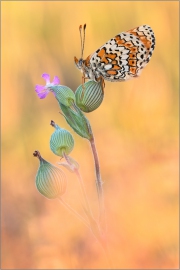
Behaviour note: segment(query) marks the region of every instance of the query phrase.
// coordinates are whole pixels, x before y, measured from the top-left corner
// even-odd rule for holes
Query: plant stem
[[[78,170],[75,170],[75,172],[78,178],[80,185],[83,196],[85,201],[87,214],[88,218],[90,223],[91,229],[93,233],[102,245],[104,249],[105,244],[102,232],[101,231],[99,224],[100,223],[96,221],[93,216],[89,203],[85,189],[83,181],[81,176]]]
[[[79,174],[79,169],[75,167],[73,169],[71,161],[68,155],[67,156],[65,152],[64,151],[63,156],[69,165],[72,169],[73,171],[76,175],[78,179],[80,186],[82,194],[83,195],[86,206],[86,210],[91,217],[92,215],[92,214],[89,203],[86,192],[84,185],[84,183],[80,173]]]
[[[99,233],[98,231],[97,233],[97,223],[94,228],[91,227],[92,225],[92,222],[90,221],[91,222],[91,226],[90,226],[86,220],[79,214],[68,204],[60,197],[58,198],[57,198],[61,203],[64,206],[79,219],[89,228],[96,239],[98,240],[102,247],[107,257],[107,259],[109,263],[111,268],[109,269],[113,269],[112,264],[111,257],[110,259],[109,251],[107,247],[107,244],[105,240]]]
[[[84,199],[86,206],[85,208],[87,212],[88,220],[89,218],[89,223],[80,215],[70,206],[60,197],[59,200],[66,208],[78,218],[89,228],[96,239],[98,240],[102,247],[107,257],[108,262],[111,268],[112,269],[113,269],[112,264],[111,257],[109,253],[109,252],[105,235],[103,234],[102,233],[99,225],[94,218],[90,207],[86,192],[81,174],[80,174],[78,169],[76,168],[74,171],[79,181],[81,189]],[[97,171],[99,172],[98,177],[99,177],[98,180],[101,179],[100,176],[100,172],[98,159],[96,149],[94,143],[94,146],[93,151],[94,149],[96,150],[92,152],[95,153],[96,167],[97,168],[99,169]],[[64,153],[64,157],[70,166],[69,160],[69,157]],[[101,192],[102,190],[102,185],[101,187]],[[101,195],[101,200],[103,199]],[[99,194],[102,195],[102,192]]]
[[[73,167],[72,161],[68,155],[65,154],[67,153],[63,153],[63,156],[66,160],[70,167],[71,167],[73,171],[76,175],[78,179],[85,204],[85,209],[84,207],[87,216],[89,220],[92,231],[100,240],[101,237],[101,232],[99,227],[99,223],[97,223],[93,216],[88,199],[85,188],[83,180],[79,171],[78,167]]]
[[[91,228],[87,221],[79,214],[77,213],[79,212],[77,212],[68,204],[60,197],[57,199],[72,213],[78,218],[91,230]]]
[[[95,144],[94,138],[93,135],[90,141],[92,151],[94,159],[95,166],[96,178],[96,184],[98,196],[99,204],[100,214],[99,218],[101,226],[105,227],[105,215],[104,202],[104,198],[102,185],[103,183],[101,179],[100,169],[98,156]]]
[[[58,200],[72,213],[84,223],[91,231],[94,236],[101,244],[105,251],[105,244],[104,239],[103,239],[99,229],[98,225],[94,219],[92,218],[94,217],[89,216],[90,225],[78,212],[77,212],[68,204],[60,197],[58,197]]]
[[[79,169],[78,171],[76,168],[75,173],[79,181],[80,187],[81,187],[81,191],[83,195],[86,206],[86,209],[88,213],[88,215],[92,216],[92,213],[89,203],[86,192],[82,178],[80,172],[79,174]]]

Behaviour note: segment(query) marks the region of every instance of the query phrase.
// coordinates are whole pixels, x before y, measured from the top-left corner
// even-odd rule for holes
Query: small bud
[[[67,185],[67,180],[65,175],[63,171],[57,167],[51,164],[42,158],[39,152],[37,151],[36,151],[32,154],[39,159],[40,163],[39,169],[38,169],[36,177],[36,186],[39,192],[47,198],[49,199],[53,199],[57,198],[61,196],[65,193]]]
[[[104,96],[104,92],[102,88],[102,82],[96,82],[92,80],[87,82],[82,86],[81,84],[79,87],[78,87],[75,93],[76,101],[77,106],[84,112],[91,112],[95,110],[99,107],[103,100]]]
[[[62,157],[63,157],[65,153],[67,155],[73,150],[74,146],[74,141],[73,137],[70,132],[64,129],[59,127],[54,121],[51,121],[51,124],[55,129],[54,133],[51,135],[50,142],[50,147],[52,151],[54,154],[59,156]]]

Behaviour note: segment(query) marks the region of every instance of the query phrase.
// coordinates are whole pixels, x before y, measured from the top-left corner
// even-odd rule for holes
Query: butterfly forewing
[[[132,29],[126,32],[123,32],[117,35],[102,46],[94,53],[85,60],[85,64],[88,69],[89,73],[89,77],[91,77],[91,74],[94,74],[96,79],[100,77],[113,82],[118,81],[123,81],[140,75],[141,70],[146,66],[150,59],[155,46],[155,39],[153,31],[150,26],[144,25],[139,27]]]

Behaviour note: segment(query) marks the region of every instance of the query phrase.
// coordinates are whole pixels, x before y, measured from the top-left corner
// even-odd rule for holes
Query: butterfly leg
[[[101,78],[102,89],[104,93],[105,83],[105,82],[103,78]]]
[[[101,75],[101,77],[97,78],[98,83],[100,80],[101,84],[101,85],[103,93],[104,93],[105,83],[104,79]]]
[[[85,77],[83,73],[82,80],[82,91],[80,99],[82,100],[84,96],[85,90],[85,86],[84,85],[85,81]]]

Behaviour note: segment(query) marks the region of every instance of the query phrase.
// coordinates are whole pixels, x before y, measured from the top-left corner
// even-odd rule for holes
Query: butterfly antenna
[[[82,39],[82,25],[80,25],[79,28],[80,35],[81,47],[81,59],[82,57],[82,48],[83,44]]]
[[[86,25],[85,23],[83,28],[84,32],[84,33],[82,45],[82,59],[83,57],[84,48],[85,40],[85,33]]]

